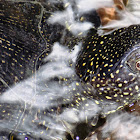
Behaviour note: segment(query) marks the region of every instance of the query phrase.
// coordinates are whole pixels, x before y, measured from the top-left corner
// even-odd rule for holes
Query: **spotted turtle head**
[[[140,25],[133,25],[127,28],[122,28],[115,31],[108,35],[98,36],[98,34],[94,35],[92,29],[90,32],[87,37],[87,38],[83,44],[83,48],[77,60],[76,69],[77,75],[81,78],[82,83],[86,83],[86,85],[90,85],[85,93],[85,95],[90,97],[95,98],[103,103],[104,101],[111,102],[116,102],[122,105],[122,106],[127,105],[137,100],[140,96]]]

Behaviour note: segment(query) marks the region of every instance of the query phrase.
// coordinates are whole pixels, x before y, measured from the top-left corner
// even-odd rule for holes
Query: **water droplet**
[[[76,136],[76,140],[79,140],[79,136]]]

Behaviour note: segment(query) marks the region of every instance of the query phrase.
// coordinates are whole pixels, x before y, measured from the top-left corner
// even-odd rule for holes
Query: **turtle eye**
[[[136,69],[140,71],[140,60],[136,62]]]
[[[131,72],[135,73],[139,73],[140,71],[140,47],[136,48],[129,53],[127,55],[125,59],[125,63],[127,67]]]

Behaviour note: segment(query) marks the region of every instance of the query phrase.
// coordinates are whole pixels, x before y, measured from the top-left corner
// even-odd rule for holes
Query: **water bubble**
[[[80,139],[79,136],[76,136],[76,140],[79,140]]]

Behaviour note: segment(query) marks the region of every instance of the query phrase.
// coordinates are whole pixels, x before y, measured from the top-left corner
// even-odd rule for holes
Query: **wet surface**
[[[60,0],[54,1],[45,0],[35,1],[28,0],[24,1],[17,0],[13,1],[2,0],[0,3],[0,139],[5,140],[56,140],[62,139],[67,140],[91,140],[95,138],[99,140],[110,139],[110,140],[127,139],[127,134],[131,131],[131,139],[140,138],[136,131],[135,126],[139,130],[139,112],[139,95],[140,83],[139,79],[140,33],[140,26],[137,22],[133,25],[117,29],[111,28],[112,32],[101,36],[97,33],[99,29],[108,24],[113,20],[121,20],[119,10],[124,12],[127,5],[127,1],[113,1],[115,7],[105,6],[85,11],[83,1],[73,1],[69,2]],[[122,128],[126,129],[126,124],[133,127],[128,131],[125,136],[118,137],[119,129],[119,125],[115,124],[113,128],[109,128],[115,120],[122,125]],[[103,10],[106,13],[102,14]]]

